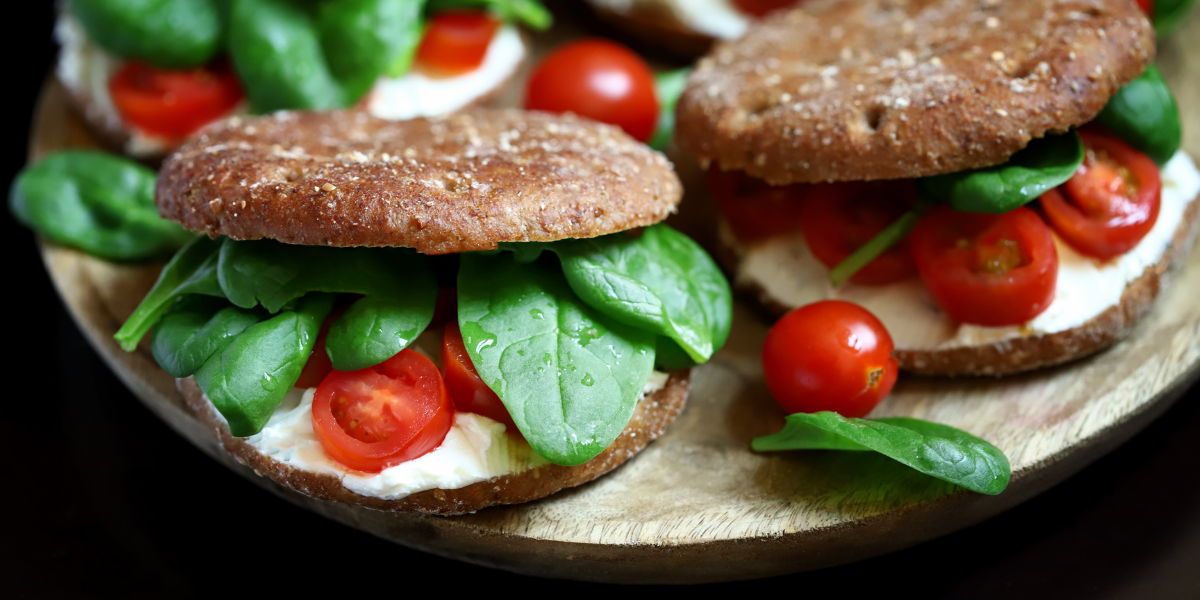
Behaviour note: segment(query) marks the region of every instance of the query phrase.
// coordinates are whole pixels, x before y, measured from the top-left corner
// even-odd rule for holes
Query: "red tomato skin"
[[[559,113],[571,112],[583,117],[618,126],[635,139],[646,142],[653,133],[658,119],[659,106],[654,87],[654,76],[648,65],[637,55],[624,46],[603,39],[585,39],[563,45],[544,58],[534,70],[526,88],[525,109]]]
[[[233,70],[225,60],[218,60],[204,67],[167,71],[159,70],[139,61],[131,61],[125,62],[108,82],[109,92],[123,121],[146,133],[172,139],[183,138],[230,112],[245,96]]]
[[[314,347],[294,387],[305,389],[319,386],[326,376],[333,370],[331,361],[326,350],[325,341],[330,326],[335,321],[350,307],[353,301],[345,301],[337,303],[327,316],[319,330]]]
[[[943,204],[932,210],[916,224],[910,237],[912,250],[921,278],[937,306],[957,321],[987,326],[1005,326],[1025,323],[1045,310],[1053,300],[1057,281],[1058,257],[1053,237],[1045,223],[1030,209],[1022,207],[1001,215],[958,212]],[[1003,240],[1011,240],[1018,245],[1024,264],[1000,273],[979,272],[976,267],[981,246],[987,248]]]
[[[483,62],[490,44],[500,22],[484,11],[455,9],[439,12],[430,21],[424,33],[416,54],[415,60],[421,65],[447,75],[461,74],[477,69]]]
[[[1110,134],[1084,130],[1079,132],[1089,152],[1089,157],[1067,183],[1045,193],[1040,199],[1040,205],[1047,220],[1060,237],[1080,253],[1104,260],[1114,258],[1131,250],[1153,229],[1161,207],[1161,176],[1157,165],[1153,160]],[[1095,156],[1097,150],[1128,169],[1136,183],[1137,189],[1130,195],[1111,189],[1115,182],[1110,177],[1116,173],[1108,165],[1096,163]]]
[[[778,186],[771,186],[760,180],[750,177],[739,171],[724,171],[714,164],[709,169],[706,176],[709,189],[716,205],[735,236],[743,243],[748,244],[797,231],[800,227],[804,201],[813,186],[801,184]]]
[[[465,347],[458,324],[452,321],[445,326],[441,354],[441,361],[446,387],[458,411],[475,413],[492,419],[505,425],[507,432],[520,435],[515,423],[502,401],[494,391],[482,381],[473,365]]]
[[[457,315],[457,294],[456,287],[452,286],[440,286],[436,300],[434,313],[432,317],[429,329],[440,327],[448,323],[456,321]]]
[[[1153,17],[1155,10],[1155,0],[1136,0],[1139,7],[1147,17]]]
[[[773,11],[797,4],[799,0],[734,0],[734,4],[741,12],[757,17],[761,17]]]
[[[893,222],[899,218],[916,203],[917,191],[915,180],[890,180],[886,181],[830,183],[814,185],[804,201],[800,216],[800,228],[813,255],[828,268],[832,269]],[[860,285],[882,285],[906,279],[917,273],[907,238],[873,260],[848,279]]]
[[[762,365],[767,386],[786,413],[833,411],[847,417],[862,417],[869,413],[892,389],[898,376],[898,363],[891,355],[895,345],[885,327],[873,314],[856,304],[837,300],[827,300],[800,307],[786,314],[769,331],[762,351]]]
[[[336,461],[349,468],[366,472],[376,472],[424,455],[441,444],[453,423],[454,408],[439,371],[428,358],[410,349],[405,349],[384,363],[356,371],[332,371],[319,386],[313,400],[313,426],[316,436],[327,454]],[[350,398],[349,406],[358,406],[363,398],[375,404],[359,413],[373,418],[374,430],[388,435],[375,441],[365,441],[347,432],[333,412],[340,398]]]

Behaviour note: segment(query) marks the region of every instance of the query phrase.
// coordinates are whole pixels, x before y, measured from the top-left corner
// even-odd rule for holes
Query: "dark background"
[[[41,264],[31,235],[2,213],[9,299],[8,355],[0,412],[0,597],[196,597],[261,589],[276,597],[319,592],[403,596],[422,582],[437,592],[570,593],[581,584],[524,577],[443,559],[394,545],[291,506],[211,460],[161,423],[122,386],[84,341],[58,299]],[[791,594],[890,595],[903,591],[950,598],[1200,597],[1200,439],[1200,387],[1192,387],[1172,409],[1128,443],[1036,499],[977,526],[901,552],[824,571],[716,587],[746,595],[779,587]],[[11,22],[3,39],[9,107],[4,127],[0,179],[6,186],[24,160],[32,107],[55,51],[51,38],[52,2],[35,2],[24,7],[38,13]]]

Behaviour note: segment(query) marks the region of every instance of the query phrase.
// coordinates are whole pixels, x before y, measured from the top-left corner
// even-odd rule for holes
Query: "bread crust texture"
[[[693,71],[677,109],[677,142],[706,161],[777,184],[921,177],[1001,164],[1032,140],[1090,122],[1119,89],[1142,72],[1155,56],[1155,32],[1135,3],[1124,0],[870,0],[860,2],[813,0],[794,10],[775,13],[753,25],[740,40],[718,43]]]
[[[397,499],[385,499],[361,495],[345,488],[338,477],[296,469],[261,453],[243,439],[231,436],[226,425],[191,377],[177,380],[177,386],[190,410],[224,449],[240,463],[253,469],[256,473],[292,490],[323,500],[335,501],[388,511],[412,511],[446,516],[471,513],[490,506],[523,503],[542,498],[566,488],[581,485],[613,470],[638,453],[650,442],[662,435],[684,408],[690,381],[690,370],[672,371],[664,387],[640,400],[637,404],[628,426],[606,450],[586,463],[570,467],[552,464],[546,464],[521,473],[499,476],[458,489],[431,489]]]

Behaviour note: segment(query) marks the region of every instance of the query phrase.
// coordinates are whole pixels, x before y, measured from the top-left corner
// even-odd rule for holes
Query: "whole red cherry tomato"
[[[825,183],[812,186],[800,214],[800,226],[809,249],[820,262],[832,269],[900,217],[915,204],[918,195],[914,179],[864,182]],[[916,273],[907,238],[893,246],[850,277],[851,282],[868,285],[881,285],[905,279]]]
[[[429,22],[416,53],[415,60],[422,65],[450,75],[473,71],[482,64],[491,41],[499,25],[499,21],[484,11],[468,10],[446,10],[435,15]]]
[[[1033,210],[1022,207],[1001,215],[959,212],[943,205],[932,210],[917,222],[910,237],[912,251],[919,273],[935,304],[957,321],[987,326],[1019,325],[1028,321],[1046,309],[1054,298],[1058,269],[1058,255],[1049,229]]]
[[[226,60],[218,60],[207,66],[176,70],[160,70],[139,61],[126,61],[108,82],[109,91],[117,110],[125,122],[147,133],[170,138],[182,138],[231,111],[241,100],[244,94],[235,74]]]
[[[762,353],[763,370],[767,385],[779,404],[787,413],[833,411],[847,417],[864,417],[892,390],[898,375],[898,362],[891,356],[894,346],[889,333],[879,320],[866,309],[849,302],[829,300],[806,305],[789,312],[772,327],[767,336]]]
[[[659,109],[652,70],[639,56],[622,45],[602,39],[584,39],[561,46],[544,58],[536,67],[528,83],[525,100],[525,109],[555,112],[572,112],[578,115],[620,127],[631,136],[642,141],[649,140],[657,123]]]
[[[799,0],[734,0],[735,6],[742,12],[757,17],[764,16],[770,12],[796,4]]]
[[[497,394],[481,380],[467,352],[457,323],[451,322],[445,327],[441,352],[441,360],[446,386],[457,410],[482,415],[504,424],[507,432],[519,434],[512,417]]]
[[[707,182],[715,203],[736,237],[745,244],[796,231],[800,227],[803,202],[812,186],[802,184],[779,186],[772,186],[758,179],[750,177],[739,171],[724,171],[714,164],[707,173]]]
[[[1160,209],[1162,184],[1158,167],[1152,159],[1113,136],[1091,131],[1080,131],[1086,150],[1085,160],[1078,170],[1064,185],[1046,192],[1040,199],[1040,205],[1051,226],[1070,245],[1081,253],[1105,260],[1121,255],[1133,248],[1154,226]]]

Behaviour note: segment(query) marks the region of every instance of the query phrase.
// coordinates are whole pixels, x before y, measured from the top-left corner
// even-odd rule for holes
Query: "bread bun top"
[[[184,144],[164,162],[157,182],[156,199],[161,215],[192,230],[239,240],[268,238],[294,244],[340,246],[406,246],[428,255],[495,248],[498,242],[546,241],[592,237],[656,223],[675,210],[683,189],[668,159],[616,128],[568,115],[493,109],[471,109],[441,117],[396,121],[380,120],[360,111],[323,113],[282,112],[267,116],[229,118]]]
[[[795,10],[776,13],[755,25],[739,40],[718,44],[698,65],[678,106],[678,143],[726,170],[740,170],[774,184],[920,177],[1000,164],[1035,138],[1090,122],[1118,89],[1142,72],[1155,56],[1155,36],[1149,22],[1131,0],[814,0]]]

